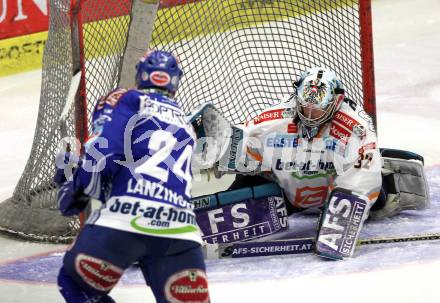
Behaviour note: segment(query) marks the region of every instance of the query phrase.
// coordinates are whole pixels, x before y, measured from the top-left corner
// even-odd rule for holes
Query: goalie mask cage
[[[343,81],[348,96],[375,118],[374,80],[370,0],[163,0],[159,3],[154,0],[50,0],[50,19],[48,39],[45,47],[39,113],[32,150],[24,171],[11,198],[0,204],[0,229],[16,236],[31,240],[58,242],[70,242],[79,230],[80,222],[78,217],[65,218],[59,215],[56,203],[56,189],[52,180],[55,170],[54,158],[61,139],[59,117],[65,103],[73,73],[79,69],[82,74],[81,84],[67,122],[68,134],[84,142],[91,131],[91,114],[98,98],[118,86],[131,87],[134,83],[135,64],[147,47],[162,49],[177,53],[185,73],[176,97],[186,112],[205,102],[213,102],[232,123],[240,123],[292,91],[292,84],[305,68],[318,65],[332,68]]]

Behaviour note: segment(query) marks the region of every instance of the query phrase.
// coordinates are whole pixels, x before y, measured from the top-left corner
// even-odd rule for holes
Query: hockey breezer
[[[240,258],[247,257],[268,256],[298,254],[310,253],[314,252],[315,242],[315,238],[293,238],[291,239],[287,239],[267,241],[249,242],[239,242],[228,244],[207,244],[202,248],[206,259],[231,258]],[[392,243],[422,241],[429,241],[440,240],[440,232],[436,233],[431,233],[410,235],[408,236],[396,237],[370,238],[357,241],[357,246]]]

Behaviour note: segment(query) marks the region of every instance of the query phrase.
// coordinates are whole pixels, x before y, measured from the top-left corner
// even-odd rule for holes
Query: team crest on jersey
[[[158,86],[163,87],[167,85],[171,82],[171,79],[168,73],[161,71],[153,71],[150,76],[150,80],[152,84]]]
[[[210,301],[208,289],[208,285],[207,278],[205,272],[199,269],[188,269],[176,273],[168,278],[164,290],[167,301],[174,303],[209,303]]]

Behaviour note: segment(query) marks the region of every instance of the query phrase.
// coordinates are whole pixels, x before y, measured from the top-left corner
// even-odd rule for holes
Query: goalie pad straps
[[[356,195],[344,189],[337,188],[331,193],[328,204],[321,215],[316,243],[315,251],[319,256],[336,260],[340,260],[346,257],[350,257],[353,255],[358,237],[364,222],[368,216],[369,208],[367,197]]]

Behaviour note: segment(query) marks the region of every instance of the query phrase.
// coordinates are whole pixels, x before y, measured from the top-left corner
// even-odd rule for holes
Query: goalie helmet
[[[316,127],[331,119],[333,115],[339,108],[344,98],[344,92],[343,85],[334,72],[329,69],[321,67],[314,67],[305,71],[297,82],[295,82],[295,86],[296,90],[294,96],[296,100],[297,113],[303,124],[309,127]]]
[[[174,95],[177,90],[181,78],[183,74],[183,72],[178,58],[169,52],[156,50],[151,50],[142,57],[136,67],[137,72],[136,75],[136,84],[138,89],[157,88],[167,91],[169,94]]]

